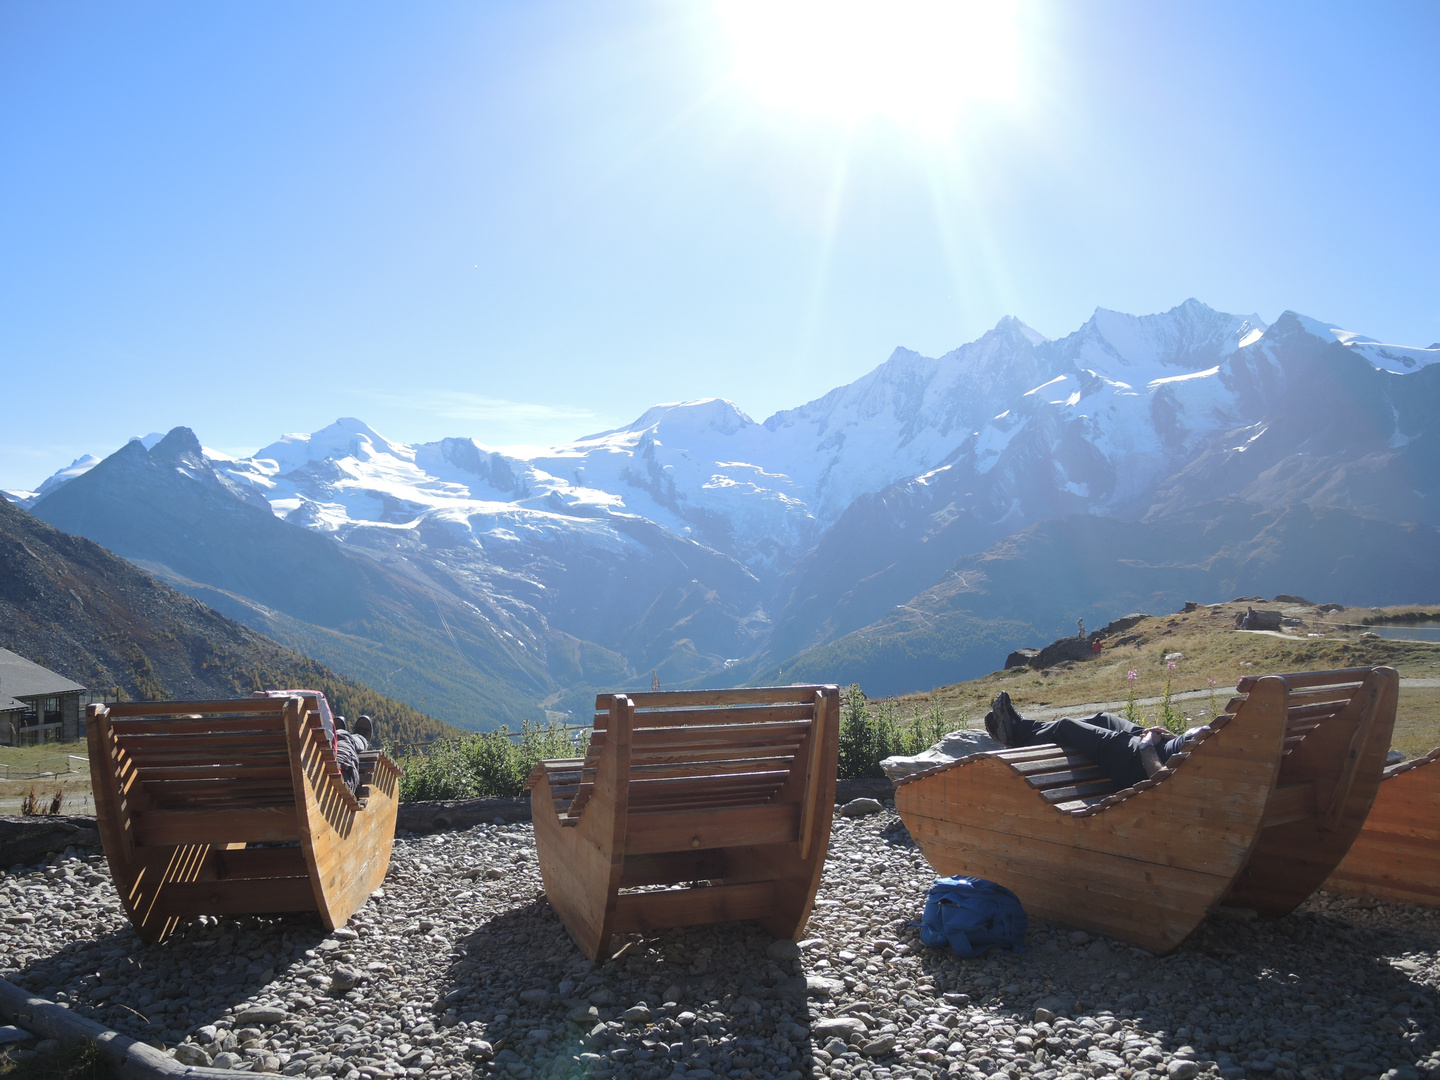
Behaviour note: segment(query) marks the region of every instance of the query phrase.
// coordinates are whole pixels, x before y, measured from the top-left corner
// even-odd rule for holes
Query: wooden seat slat
[[[1110,783],[1113,790],[1118,790],[1118,786],[1113,783],[1102,771],[1097,764],[1091,766],[1030,775],[1026,777],[1027,783],[1034,788],[1046,790],[1077,783],[1093,784],[1102,783]]]
[[[1052,742],[1025,747],[991,752],[991,756],[1015,766],[1025,763],[1048,760],[1052,758],[1067,757],[1077,752],[1065,749]]]
[[[1062,785],[1050,788],[1038,789],[1043,798],[1051,802],[1062,802],[1089,797],[1103,798],[1121,789],[1111,780],[1105,779],[1097,782]]]
[[[1288,710],[1288,724],[1293,725],[1322,722],[1339,713],[1348,703],[1348,701],[1332,701],[1297,707]]]
[[[1093,764],[1090,758],[1077,751],[1069,751],[1062,753],[1057,753],[1031,759],[1018,761],[1006,758],[1013,768],[1022,775],[1029,775],[1073,767]]]
[[[1342,706],[1352,697],[1357,684],[1341,684],[1337,685],[1323,685],[1308,689],[1292,689],[1288,699],[1288,708],[1293,709],[1299,707],[1325,703],[1337,703]]]

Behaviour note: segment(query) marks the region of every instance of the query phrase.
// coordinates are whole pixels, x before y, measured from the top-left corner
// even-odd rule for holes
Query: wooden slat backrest
[[[597,766],[608,737],[611,711],[620,700],[630,708],[629,746],[631,802],[648,807],[706,805],[744,805],[764,802],[778,791],[795,765],[795,756],[812,730],[816,709],[814,687],[683,692],[643,692],[630,695],[598,694],[593,731],[585,758],[547,763],[555,786],[557,772],[578,774],[564,785],[566,821],[577,821],[593,790]]]
[[[209,811],[219,805],[237,808],[292,807],[295,799],[284,719],[287,698],[253,698],[239,701],[178,703],[178,707],[139,701],[108,706],[109,722],[123,767],[137,780],[148,801],[157,809],[182,810],[189,806]],[[362,805],[343,782],[314,698],[304,698],[306,722],[304,737],[314,744],[332,781],[333,795],[341,804],[357,810]]]

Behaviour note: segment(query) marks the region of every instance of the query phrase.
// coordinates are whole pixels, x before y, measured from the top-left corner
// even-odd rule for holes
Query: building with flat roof
[[[82,695],[86,688],[11,651],[0,649],[0,745],[31,745],[49,742],[74,741],[81,736],[80,716]]]

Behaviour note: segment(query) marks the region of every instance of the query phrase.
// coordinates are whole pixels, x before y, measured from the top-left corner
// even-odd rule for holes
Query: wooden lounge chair
[[[598,959],[616,933],[755,918],[776,937],[798,937],[808,919],[827,850],[832,820],[838,747],[838,690],[834,685],[597,696],[594,732],[585,758],[542,761],[528,778],[539,861],[548,900],[588,958]]]
[[[359,797],[343,783],[315,698],[293,697],[231,701],[91,705],[87,711],[89,754],[98,828],[125,911],[144,941],[160,941],[186,916],[317,911],[327,930],[344,924],[380,884],[388,868],[398,805],[398,766],[379,750],[362,753]]]
[[[1391,668],[1376,668],[1243,679],[1228,707],[1155,777],[1122,791],[1085,756],[1050,745],[980,754],[910,776],[897,784],[896,807],[930,864],[942,874],[978,876],[996,881],[1016,892],[1029,913],[1126,940],[1159,954],[1173,950],[1221,902],[1275,916],[1288,913],[1330,875],[1359,831],[1378,786],[1394,718],[1399,677]]]
[[[1394,902],[1411,902],[1440,907],[1440,763],[1440,746],[1422,757],[1388,767],[1362,830],[1342,862],[1322,886],[1328,891]]]

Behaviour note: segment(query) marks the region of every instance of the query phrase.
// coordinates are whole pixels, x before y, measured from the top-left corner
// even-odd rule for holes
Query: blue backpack
[[[966,958],[980,955],[990,948],[999,947],[1023,953],[1028,920],[1020,901],[1013,892],[992,881],[971,877],[938,878],[928,893],[920,926],[920,939],[926,946],[939,947],[948,943],[956,954]]]

